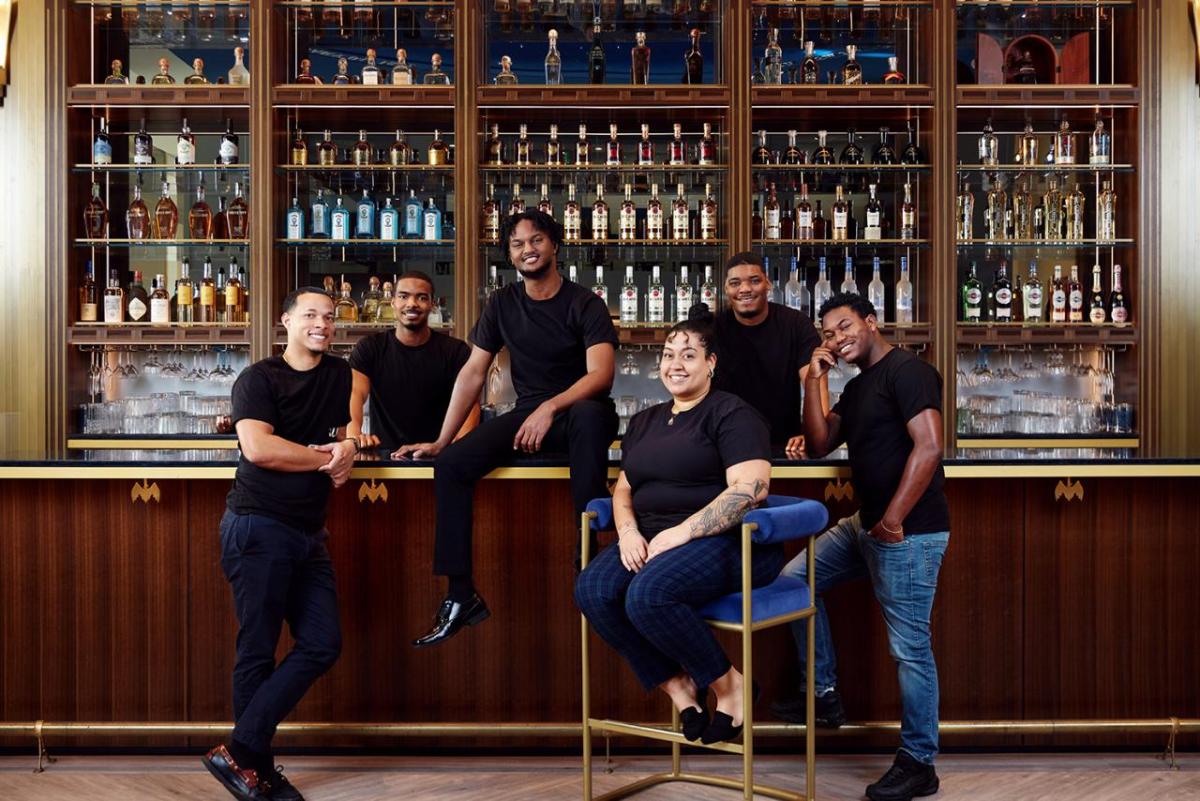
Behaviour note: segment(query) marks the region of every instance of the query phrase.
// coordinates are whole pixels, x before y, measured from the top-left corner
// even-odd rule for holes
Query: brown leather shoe
[[[267,790],[261,783],[256,770],[240,768],[225,746],[222,744],[215,747],[202,758],[202,762],[212,775],[239,801],[267,801],[269,797]]]

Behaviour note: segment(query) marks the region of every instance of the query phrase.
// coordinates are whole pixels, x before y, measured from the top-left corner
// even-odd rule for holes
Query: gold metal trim
[[[86,465],[73,465],[71,466],[36,466],[24,467],[18,466],[0,467],[0,479],[127,479],[156,479],[160,480],[193,478],[198,479],[233,479],[235,472],[235,467],[149,467],[141,466],[115,467],[90,467]]]
[[[959,438],[956,442],[956,447],[960,449],[1028,448],[1140,448],[1140,439],[1136,437],[1124,438],[1097,438],[1091,439],[1021,438]]]

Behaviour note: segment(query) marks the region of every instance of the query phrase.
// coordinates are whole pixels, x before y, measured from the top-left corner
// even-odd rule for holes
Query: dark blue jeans
[[[223,570],[231,586],[239,625],[233,681],[234,740],[260,753],[269,754],[277,725],[292,711],[315,680],[331,668],[341,652],[341,637],[334,574],[326,545],[327,531],[305,532],[265,516],[236,514],[226,509],[220,525]],[[296,644],[279,665],[274,664],[276,647],[285,621]]]

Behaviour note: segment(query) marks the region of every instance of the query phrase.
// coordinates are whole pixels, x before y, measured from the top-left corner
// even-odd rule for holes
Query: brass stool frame
[[[752,535],[758,524],[742,522],[741,531],[742,587],[742,622],[708,621],[714,628],[741,633],[744,719],[743,743],[718,743],[710,745],[685,740],[680,729],[679,712],[672,707],[671,727],[644,725],[591,717],[589,626],[586,618],[581,614],[583,758],[583,801],[614,801],[663,783],[688,782],[742,791],[745,801],[753,801],[755,793],[784,801],[815,801],[814,670],[805,670],[807,704],[805,738],[806,789],[803,795],[779,788],[753,784],[753,715],[752,636],[754,632],[802,619],[807,621],[807,665],[815,663],[815,558],[813,544],[818,532],[796,539],[807,539],[807,571],[809,591],[809,606],[801,610],[754,623],[752,612],[751,551]],[[593,734],[634,736],[671,743],[671,772],[654,774],[594,798],[592,783],[592,758]],[[713,774],[686,772],[681,769],[681,749],[683,745],[742,755],[743,775],[741,780]],[[581,564],[585,568],[589,560],[589,535],[592,521],[599,516],[592,510],[581,515]]]

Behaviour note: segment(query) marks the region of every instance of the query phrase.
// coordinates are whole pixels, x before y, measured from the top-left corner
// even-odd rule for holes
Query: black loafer
[[[703,744],[710,745],[715,743],[735,740],[743,732],[743,725],[733,726],[732,717],[726,713],[719,711],[715,711],[709,724],[704,730],[700,739]]]
[[[266,778],[265,783],[268,796],[271,801],[305,801],[304,797],[290,782],[283,774],[283,765],[276,766],[272,774]]]
[[[490,616],[490,612],[481,597],[476,593],[469,600],[462,602],[454,600],[448,596],[443,600],[430,631],[413,642],[414,647],[426,647],[439,644],[454,636],[465,626],[472,626],[482,622]]]
[[[710,722],[706,704],[708,692],[708,688],[700,688],[696,694],[697,706],[680,711],[681,730],[686,740],[693,742],[698,741]]]
[[[208,770],[225,788],[228,792],[240,801],[266,801],[269,797],[255,770],[251,769],[243,769],[239,767],[224,745],[218,745],[202,758],[202,762]]]

